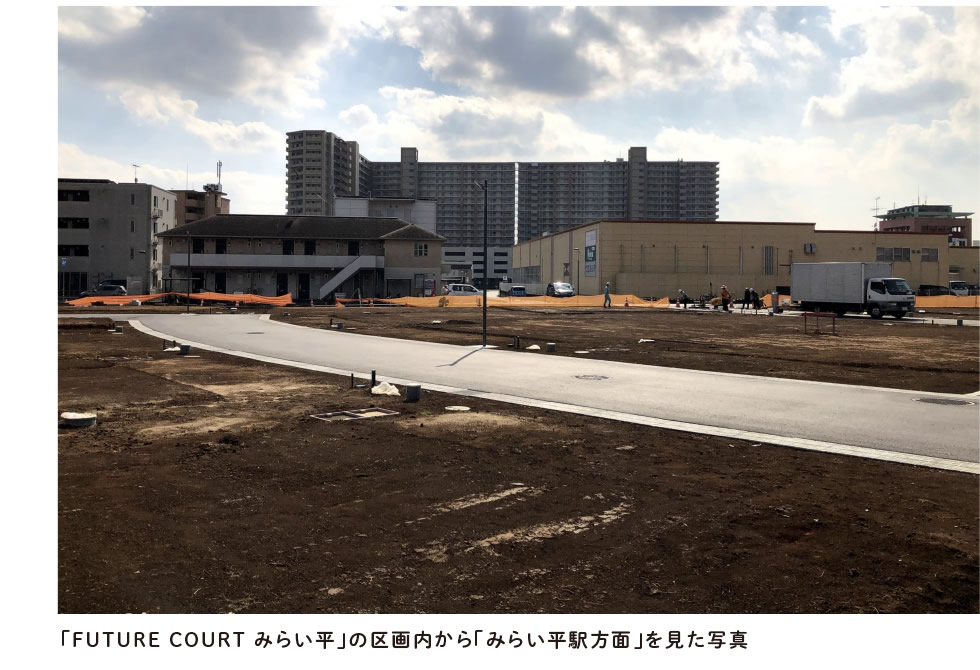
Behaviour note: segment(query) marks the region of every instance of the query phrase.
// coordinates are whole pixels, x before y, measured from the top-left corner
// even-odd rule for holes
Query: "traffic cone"
[[[629,303],[628,296],[625,300],[625,302],[624,306],[628,308],[629,307]]]

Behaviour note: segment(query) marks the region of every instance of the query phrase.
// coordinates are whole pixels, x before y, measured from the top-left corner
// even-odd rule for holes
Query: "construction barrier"
[[[917,296],[915,303],[917,308],[980,308],[980,296],[958,296],[946,295],[944,296]]]
[[[250,294],[227,294],[210,292],[190,293],[190,299],[202,301],[221,302],[236,304],[261,304],[279,306],[285,306],[293,303],[292,296],[286,295],[275,297],[269,297]],[[135,300],[143,303],[164,298],[171,295],[186,298],[189,294],[181,292],[166,292],[156,294],[117,296],[91,296],[70,301],[66,303],[75,306],[90,306],[96,303],[105,305],[124,306]]]
[[[576,296],[565,298],[542,296],[518,297],[490,297],[487,301],[487,307],[602,307],[604,303],[604,295]],[[374,299],[373,303],[415,307],[482,307],[482,295],[478,296],[443,296],[422,298],[412,297],[380,299]],[[644,308],[669,306],[669,301],[665,298],[655,302],[645,301],[634,295],[611,294],[612,306],[617,308],[634,307]],[[346,305],[369,306],[367,299],[337,299],[337,305]]]

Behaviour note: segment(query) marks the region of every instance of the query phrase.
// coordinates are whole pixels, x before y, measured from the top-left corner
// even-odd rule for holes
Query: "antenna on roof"
[[[875,213],[875,217],[874,230],[877,231],[878,227],[878,213],[879,209],[878,205],[878,201],[880,198],[880,196],[875,196],[875,206],[873,210]]]
[[[222,162],[219,160],[217,163],[217,190],[222,193],[221,178],[221,172]]]
[[[135,164],[131,164],[134,169],[134,183],[138,183],[137,173],[137,169],[141,167],[140,165]]]
[[[185,190],[189,190],[189,164],[185,164]]]

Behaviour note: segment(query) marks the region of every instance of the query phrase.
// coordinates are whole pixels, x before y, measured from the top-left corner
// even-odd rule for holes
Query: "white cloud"
[[[864,52],[842,63],[837,93],[810,97],[803,122],[807,127],[826,120],[849,120],[886,116],[897,117],[904,113],[940,106],[946,109],[962,97],[976,99],[980,80],[977,69],[980,38],[980,8],[956,8],[953,32],[943,32],[934,17],[917,8],[905,7],[874,9],[841,7],[833,10],[829,30],[838,38],[849,28],[855,29],[863,40]]]
[[[122,32],[134,29],[140,26],[147,14],[146,10],[138,7],[128,7],[109,6],[105,7],[60,7],[58,15],[58,32],[60,37],[98,43],[106,40]]]
[[[230,121],[207,121],[197,117],[198,104],[194,101],[182,99],[176,92],[143,88],[129,88],[120,95],[120,100],[126,109],[137,118],[156,124],[167,124],[173,120],[186,131],[202,139],[215,150],[251,153],[282,148],[284,141],[284,133],[273,129],[263,122],[248,122],[237,124]]]

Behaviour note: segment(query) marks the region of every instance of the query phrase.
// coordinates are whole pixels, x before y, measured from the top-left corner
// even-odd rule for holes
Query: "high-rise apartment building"
[[[329,132],[304,130],[287,133],[287,214],[333,214],[333,200],[340,196],[429,199],[438,202],[436,232],[447,239],[443,253],[482,257],[474,271],[482,270],[484,180],[489,184],[488,245],[498,254],[516,243],[592,221],[603,220],[716,221],[718,214],[718,162],[648,161],[645,147],[631,147],[627,160],[592,162],[420,162],[418,148],[402,146],[398,162],[374,162],[360,155],[357,142],[346,141]],[[505,276],[511,268],[507,251],[507,267],[495,267],[490,275]]]

